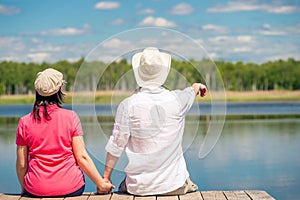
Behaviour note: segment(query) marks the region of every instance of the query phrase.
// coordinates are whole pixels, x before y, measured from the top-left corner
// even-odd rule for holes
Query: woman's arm
[[[24,191],[24,177],[27,171],[28,161],[28,147],[26,146],[17,146],[17,155],[16,166],[16,170],[18,178],[21,188],[22,194]]]
[[[111,192],[111,190],[115,187],[110,183],[106,183],[99,173],[94,163],[86,151],[84,141],[82,136],[76,136],[72,138],[72,145],[74,154],[78,164],[80,167],[89,178],[94,182],[97,187],[97,192],[103,194],[107,192]]]

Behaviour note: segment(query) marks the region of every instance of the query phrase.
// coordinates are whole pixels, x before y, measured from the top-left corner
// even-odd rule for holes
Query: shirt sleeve
[[[107,152],[108,152],[114,156],[119,157],[120,157],[128,142],[129,136],[130,136],[129,123],[129,122],[128,101],[124,100],[118,107],[115,119],[114,126],[112,131],[112,135],[111,135],[107,144],[105,148]]]
[[[175,93],[178,100],[181,106],[181,113],[182,115],[186,115],[188,111],[189,111],[193,104],[195,99],[195,93],[193,88],[192,87],[188,87],[183,90],[175,90],[174,93]]]
[[[72,113],[73,127],[74,125],[73,130],[72,137],[79,136],[83,136],[83,132],[81,122],[77,114],[73,111],[72,110]]]
[[[23,119],[22,117],[19,121],[18,126],[16,132],[16,145],[21,146],[26,146],[27,144],[26,145],[25,133]]]

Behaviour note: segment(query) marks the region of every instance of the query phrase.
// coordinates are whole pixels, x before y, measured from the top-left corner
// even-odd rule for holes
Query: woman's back
[[[82,173],[76,163],[72,148],[72,137],[82,135],[82,130],[79,119],[74,112],[60,108],[55,104],[46,106],[49,117],[47,120],[43,114],[44,110],[44,107],[40,107],[40,114],[41,120],[34,119],[33,114],[31,113],[21,118],[18,126],[17,135],[17,145],[24,146],[28,146],[28,153],[29,157],[28,170],[25,176],[24,187],[27,191],[38,196],[57,196],[70,193],[80,188],[84,185],[84,178]]]

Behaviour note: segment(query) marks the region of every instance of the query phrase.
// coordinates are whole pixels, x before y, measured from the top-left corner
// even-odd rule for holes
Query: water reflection
[[[205,135],[209,118],[205,116],[200,117],[192,116],[187,117],[184,141],[185,155],[189,171],[192,178],[200,187],[200,190],[240,190],[255,189],[266,190],[277,199],[300,199],[300,194],[299,190],[300,186],[300,161],[299,157],[300,147],[300,121],[299,116],[258,116],[260,117],[250,116],[228,116],[220,138],[217,144],[211,153],[203,159],[198,158],[199,147]],[[15,171],[15,131],[17,126],[18,118],[1,117],[0,120],[0,155],[2,161],[0,165],[0,192],[13,193],[19,192],[19,188]],[[104,166],[105,154],[104,147],[112,129],[113,123],[113,117],[108,116],[106,117],[85,117],[81,118],[84,129],[86,145],[94,160],[99,170],[103,172]],[[115,171],[112,178],[113,182],[117,185],[124,177],[123,171]],[[87,183],[86,191],[95,191],[94,186],[88,178]],[[124,158],[117,168],[122,169],[127,162]],[[102,132],[98,132],[100,127]]]

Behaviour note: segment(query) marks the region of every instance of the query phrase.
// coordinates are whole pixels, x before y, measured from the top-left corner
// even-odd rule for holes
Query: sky
[[[300,59],[300,0],[192,0],[188,1],[178,0],[149,0],[111,1],[77,0],[0,0],[0,61],[35,62],[55,62],[61,60],[75,61],[83,57],[88,57],[99,45],[102,49],[100,59],[108,63],[125,50],[130,51],[134,49],[156,44],[162,49],[173,52],[180,48],[187,58],[201,59],[199,49],[182,40],[182,36],[195,42],[204,49],[208,57],[214,60],[237,61],[261,63],[274,60],[291,58]],[[174,36],[164,37],[154,34],[141,34],[148,32],[148,27],[156,27],[163,36],[163,32],[176,32]]]

